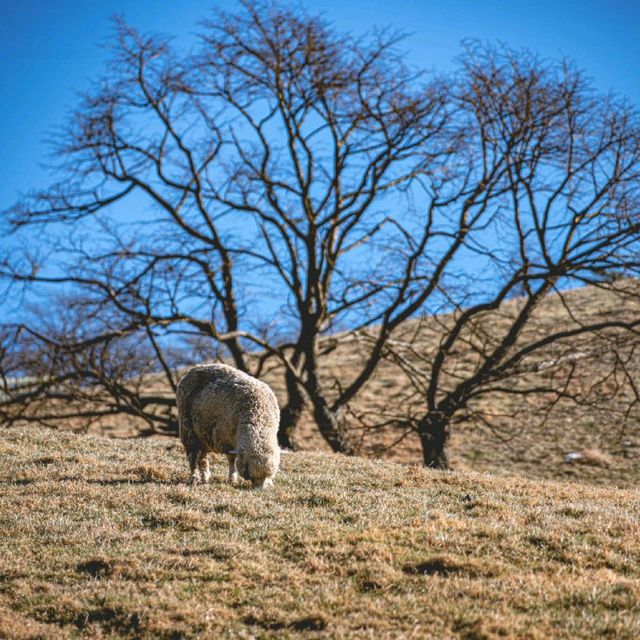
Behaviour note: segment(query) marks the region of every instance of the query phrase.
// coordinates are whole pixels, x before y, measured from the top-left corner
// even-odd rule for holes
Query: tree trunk
[[[425,415],[420,421],[418,425],[418,430],[421,441],[424,465],[431,468],[440,469],[448,469],[448,460],[446,452],[446,446],[449,435],[449,417],[439,412],[432,412]]]
[[[333,451],[337,453],[343,453],[347,455],[355,455],[356,451],[352,443],[348,437],[347,431],[336,413],[330,409],[322,399],[316,399],[314,402],[314,419],[322,435]]]
[[[304,397],[300,388],[293,375],[288,372],[284,374],[287,392],[287,403],[281,412],[279,429],[278,434],[278,442],[280,447],[288,449],[295,450],[294,433],[301,416],[304,409]]]
[[[278,433],[278,442],[281,448],[295,450],[294,433],[304,408],[304,400],[301,393],[297,392],[293,395],[289,394],[289,399],[287,405],[281,410],[280,423]]]

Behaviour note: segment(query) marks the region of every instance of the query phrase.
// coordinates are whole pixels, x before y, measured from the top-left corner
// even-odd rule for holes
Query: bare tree
[[[385,342],[385,353],[406,375],[407,391],[402,400],[413,409],[391,421],[404,433],[413,430],[420,435],[425,465],[447,467],[446,444],[452,423],[473,420],[498,432],[504,422],[522,421],[523,414],[533,412],[542,421],[560,400],[594,407],[607,396],[620,398],[620,405],[611,411],[620,420],[638,400],[632,365],[638,339],[638,286],[628,277],[637,275],[639,265],[640,197],[640,130],[637,113],[622,102],[595,94],[580,73],[566,63],[545,63],[528,52],[470,46],[464,56],[452,95],[457,109],[454,120],[464,133],[465,145],[457,151],[455,167],[441,184],[426,183],[432,207],[439,208],[444,246],[434,272],[445,315],[426,317],[411,336]],[[587,315],[580,296],[562,291],[583,284],[593,285],[616,297],[617,315]],[[597,373],[587,389],[576,372],[579,366],[588,367],[598,361]],[[429,346],[417,347],[415,338],[426,324],[432,336]],[[541,319],[541,310],[556,309],[551,321]],[[370,428],[380,422],[371,416],[359,416]],[[422,411],[415,412],[415,396],[421,397]],[[537,397],[535,408],[523,401]],[[601,393],[609,380],[609,393]]]
[[[275,5],[245,3],[241,14],[219,14],[204,27],[200,50],[181,60],[163,39],[143,36],[121,22],[109,74],[87,97],[58,141],[62,182],[21,202],[8,213],[13,228],[53,227],[55,270],[42,269],[37,260],[5,261],[3,275],[13,283],[73,288],[80,320],[55,343],[61,354],[129,340],[146,345],[170,388],[175,388],[177,363],[187,361],[195,338],[206,338],[239,368],[259,376],[272,360],[284,370],[286,395],[281,432],[282,443],[290,446],[304,405],[308,402],[320,431],[334,450],[352,452],[341,414],[377,367],[388,332],[418,309],[426,296],[421,283],[422,248],[430,230],[409,209],[402,189],[412,190],[411,180],[448,155],[453,141],[442,137],[448,115],[443,87],[425,84],[402,61],[398,33],[380,31],[361,41],[335,33],[323,21]],[[320,377],[319,362],[323,339],[346,327],[356,330],[379,323],[378,341],[357,376],[343,388]],[[120,406],[120,387],[114,386],[108,409]],[[170,363],[166,349],[183,347],[182,356]],[[21,335],[42,334],[30,322]],[[158,401],[141,393],[138,407]],[[128,225],[121,219],[133,210],[136,220]],[[410,225],[418,229],[415,243]]]
[[[549,294],[577,283],[601,282],[612,271],[632,276],[637,268],[639,139],[636,113],[613,98],[600,98],[569,64],[548,64],[527,53],[470,46],[455,77],[426,81],[403,63],[399,34],[382,30],[362,40],[339,34],[320,19],[269,3],[245,3],[239,14],[219,13],[205,25],[196,52],[178,56],[165,39],[145,36],[119,22],[113,58],[104,80],[88,94],[57,142],[61,182],[24,200],[7,213],[8,222],[31,239],[37,227],[47,229],[47,262],[33,255],[3,260],[2,274],[16,295],[18,285],[53,286],[66,296],[57,306],[72,317],[45,328],[32,316],[11,329],[11,366],[34,384],[18,393],[6,384],[5,415],[24,415],[23,400],[62,400],[57,372],[68,370],[64,382],[88,406],[90,393],[105,411],[126,411],[146,421],[150,428],[175,429],[165,396],[155,392],[143,370],[164,377],[166,390],[174,389],[180,367],[204,355],[228,358],[236,367],[259,376],[276,366],[283,374],[285,395],[280,437],[290,447],[305,405],[332,449],[352,453],[351,408],[384,359],[392,357],[424,399],[422,414],[405,419],[420,433],[426,465],[446,466],[445,445],[450,424],[473,409],[473,400],[534,365],[531,359],[573,337],[616,329],[635,332],[634,321],[580,322],[530,338],[535,311]],[[438,349],[429,354],[398,348],[395,336],[408,320],[422,314],[440,326]],[[356,368],[335,376],[322,367],[322,357],[355,335],[368,346]],[[516,314],[506,323],[487,325],[487,316],[514,296],[524,296]],[[38,369],[42,357],[20,359],[33,351],[32,340],[58,358],[45,372]],[[475,355],[473,366],[460,373],[454,355],[461,344]],[[135,353],[125,370],[113,371],[109,358]]]

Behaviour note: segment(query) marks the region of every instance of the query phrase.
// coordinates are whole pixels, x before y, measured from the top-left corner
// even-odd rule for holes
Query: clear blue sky
[[[227,0],[215,3],[208,0],[0,0],[0,210],[16,199],[19,191],[47,184],[48,178],[39,166],[48,151],[45,139],[48,131],[63,122],[65,114],[76,102],[75,91],[84,89],[90,81],[100,75],[107,52],[100,47],[110,32],[110,16],[121,12],[129,22],[144,30],[173,34],[185,43],[197,29],[197,22],[215,5],[233,9],[237,3]],[[445,71],[451,68],[463,38],[475,38],[531,48],[548,57],[569,56],[591,76],[599,89],[625,95],[640,106],[640,0],[312,0],[295,3],[321,13],[338,28],[358,32],[375,25],[394,25],[412,34],[406,45],[412,63]]]

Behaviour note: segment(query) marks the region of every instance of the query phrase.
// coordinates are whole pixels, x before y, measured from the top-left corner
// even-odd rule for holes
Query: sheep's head
[[[272,478],[276,475],[279,467],[280,453],[279,446],[272,451],[270,451],[265,454],[259,454],[255,452],[249,452],[239,449],[228,452],[236,455],[236,468],[239,474],[243,479],[251,481],[254,488],[266,488],[273,484]]]

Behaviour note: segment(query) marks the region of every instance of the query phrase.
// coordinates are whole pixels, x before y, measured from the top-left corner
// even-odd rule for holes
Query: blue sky
[[[198,20],[209,13],[212,6],[232,9],[238,5],[230,0],[215,3],[202,0],[23,0],[19,2],[0,1],[0,139],[3,143],[0,158],[0,210],[12,203],[21,191],[48,184],[49,179],[40,166],[48,153],[47,133],[62,122],[76,101],[76,93],[101,74],[107,52],[99,46],[105,43],[111,28],[110,17],[120,12],[132,24],[144,30],[173,34],[186,44],[197,30]],[[416,65],[444,71],[451,69],[463,38],[475,38],[531,48],[548,57],[569,56],[591,76],[599,89],[625,95],[640,106],[640,2],[636,0],[539,0],[535,1],[457,0],[313,0],[296,4],[321,13],[338,28],[358,32],[375,25],[394,25],[412,34],[406,42],[409,59]]]

